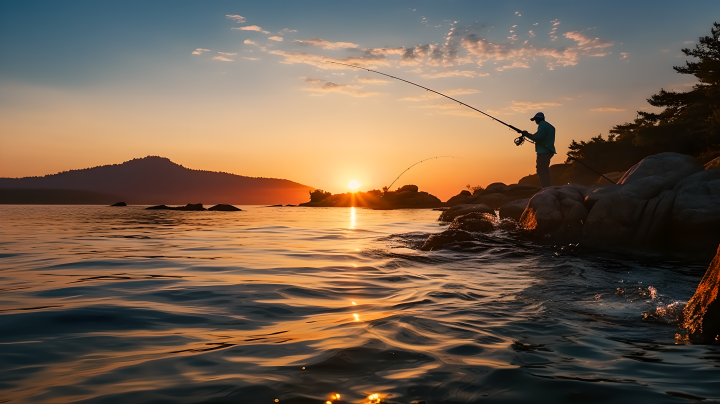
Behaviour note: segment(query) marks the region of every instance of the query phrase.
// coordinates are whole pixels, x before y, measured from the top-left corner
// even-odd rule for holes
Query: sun
[[[350,180],[348,184],[348,188],[353,191],[358,189],[361,185],[357,180]]]

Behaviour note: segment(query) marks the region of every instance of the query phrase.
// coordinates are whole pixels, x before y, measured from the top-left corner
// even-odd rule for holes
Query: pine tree
[[[625,170],[645,156],[668,151],[688,154],[698,157],[702,163],[720,155],[720,23],[714,22],[710,36],[701,37],[694,49],[682,49],[683,54],[700,59],[696,62],[688,62],[683,66],[675,66],[674,70],[681,74],[694,75],[698,81],[689,92],[666,91],[662,89],[647,100],[650,105],[666,109],[658,113],[638,111],[638,116],[633,122],[614,126],[610,131],[610,136],[607,141],[600,136],[593,138],[588,142],[582,141],[578,143],[573,140],[570,146],[570,156],[587,162],[604,163],[608,171]]]

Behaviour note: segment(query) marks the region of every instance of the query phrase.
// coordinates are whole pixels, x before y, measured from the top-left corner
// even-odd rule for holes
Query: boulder
[[[673,192],[663,192],[672,190],[679,181],[703,169],[691,156],[667,152],[647,157],[628,170],[618,182],[619,187],[604,191],[607,195],[597,198],[587,217],[583,231],[586,236],[606,242],[646,246],[658,240],[665,232],[675,196]]]
[[[508,191],[509,189],[508,185],[505,184],[501,182],[495,182],[497,183],[493,183],[489,184],[483,191],[477,190],[483,193],[503,192],[503,193]]]
[[[488,232],[493,231],[497,222],[497,217],[493,214],[487,213],[474,212],[456,217],[447,229],[456,229],[471,232]]]
[[[240,209],[232,205],[224,204],[218,204],[206,209],[209,211],[242,211],[242,209]]]
[[[145,209],[149,210],[167,210],[190,211],[206,211],[202,204],[198,203],[199,204],[188,204],[184,206],[175,207],[171,207],[164,205],[152,206]]]
[[[464,190],[459,193],[459,194],[452,197],[447,201],[446,202],[447,205],[453,206],[455,205],[464,203],[464,201],[471,197],[472,197],[472,193],[468,190]]]
[[[398,189],[397,192],[417,192],[419,191],[419,187],[415,185],[405,185]]]
[[[720,246],[715,256],[700,283],[695,293],[686,305],[683,311],[683,327],[687,332],[690,338],[702,340],[717,343],[720,339]]]
[[[506,203],[499,208],[499,215],[501,219],[509,218],[514,220],[519,221],[531,198],[527,198],[525,199],[520,199]]]
[[[174,208],[166,206],[167,205],[158,205],[154,206],[151,206],[146,208],[146,210],[174,210]]]
[[[453,221],[456,217],[470,213],[474,212],[494,214],[494,210],[483,204],[463,204],[454,206],[447,210],[442,212],[438,220],[441,221],[449,222]]]
[[[625,171],[619,171],[617,172],[605,173],[603,177],[601,175],[595,183],[595,185],[604,186],[610,185],[614,185],[613,182],[617,184],[620,179],[625,175]],[[607,180],[609,179],[612,180],[612,182]],[[604,178],[605,177],[609,178],[608,179]]]
[[[550,165],[549,169],[551,178],[551,183],[554,185],[561,185],[566,183],[564,176],[565,172],[571,167],[571,164],[560,163],[562,164],[554,164]],[[540,189],[540,183],[539,178],[537,174],[532,174],[527,176],[526,176],[519,180],[517,184],[523,185],[527,185],[536,187]]]
[[[713,251],[715,246],[720,244],[720,170],[708,169],[696,173],[682,180],[672,190],[675,194],[671,217],[671,223],[673,245],[679,247],[685,251]]]
[[[583,195],[584,187],[572,185],[558,187],[548,187],[543,189],[531,198],[519,221],[520,227],[540,236],[548,236],[552,241],[565,243],[575,241],[581,237],[584,222],[588,214],[583,204]]]
[[[430,235],[421,248],[424,251],[429,251],[438,250],[451,243],[465,241],[473,241],[475,240],[471,233],[463,230],[453,229],[449,229],[437,234]]]
[[[494,210],[497,209],[514,198],[511,197],[502,193],[496,192],[498,193],[483,193],[473,198],[472,201],[473,204],[486,204],[489,208]]]
[[[124,202],[118,202],[116,203],[115,203],[109,206],[116,207],[123,207],[128,205]]]
[[[603,186],[597,185],[589,187],[584,194],[584,205],[589,212],[599,200],[617,191],[621,186],[612,184],[614,185],[607,185]]]

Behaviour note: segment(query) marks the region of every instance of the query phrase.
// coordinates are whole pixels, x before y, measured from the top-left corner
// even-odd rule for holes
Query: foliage
[[[720,155],[720,24],[716,22],[711,29],[711,36],[701,37],[694,49],[681,49],[685,55],[698,58],[697,62],[688,62],[683,66],[674,66],[677,73],[694,75],[698,81],[689,92],[668,91],[662,89],[647,100],[650,105],[665,109],[659,112],[638,111],[638,115],[634,122],[613,126],[607,140],[600,136],[594,137],[589,141],[571,142],[569,156],[580,160],[601,172],[624,171],[646,156],[662,152],[675,152],[692,155],[700,158],[702,163]],[[573,171],[578,173],[581,168],[573,167]]]
[[[310,194],[310,202],[320,202],[326,199],[332,195],[330,192],[327,192],[320,189],[316,189],[314,190],[309,192]]]
[[[466,185],[467,190],[474,194],[476,191],[480,191],[484,190],[484,187],[480,186],[481,185],[472,186],[469,184]]]

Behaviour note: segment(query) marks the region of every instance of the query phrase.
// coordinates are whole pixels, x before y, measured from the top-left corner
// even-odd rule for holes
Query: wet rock
[[[594,203],[587,217],[583,231],[586,236],[603,241],[621,244],[648,245],[654,242],[667,231],[668,221],[675,195],[671,190],[683,179],[703,169],[691,156],[668,152],[647,157],[627,171],[617,184],[621,185],[616,189],[605,191],[609,193]]]
[[[720,170],[708,169],[694,174],[680,181],[671,191],[675,194],[672,209],[670,228],[674,245],[684,250],[713,251],[715,246],[720,244]]]
[[[686,305],[683,312],[684,316],[683,327],[687,331],[690,338],[698,339],[718,343],[720,338],[720,247],[718,247],[717,253],[706,272],[693,296]]]
[[[456,242],[471,241],[475,240],[471,233],[463,230],[449,229],[437,234],[430,235],[421,248],[424,251],[432,251],[441,249],[447,245]]]
[[[224,204],[218,204],[206,209],[209,211],[242,211],[242,209],[240,209],[232,205]]]
[[[494,214],[494,210],[486,205],[482,204],[463,204],[454,206],[441,213],[441,214],[438,220],[448,222],[453,221],[456,217],[470,213],[474,212]]]
[[[620,185],[614,185],[600,186],[596,185],[588,188],[584,193],[584,205],[589,212],[599,200],[615,192],[619,189]]]
[[[509,218],[514,220],[519,221],[531,198],[527,198],[525,199],[520,199],[513,201],[507,203],[501,206],[499,210],[499,215],[501,219]]]
[[[123,207],[128,205],[124,202],[118,202],[116,203],[115,203],[109,206],[116,207]]]
[[[571,185],[560,187],[548,187],[543,189],[531,198],[519,221],[520,227],[537,235],[550,237],[553,241],[562,242],[568,242],[578,240],[582,235],[583,223],[587,217],[587,211],[583,204],[583,195],[584,187]]]
[[[471,232],[489,232],[494,230],[497,219],[496,215],[489,213],[474,212],[456,217],[450,225],[448,229],[456,229]]]
[[[617,184],[620,179],[625,175],[625,171],[621,171],[617,172],[614,172],[602,174],[605,176],[603,177],[601,175],[595,183],[595,185],[604,186],[613,185]],[[609,179],[612,180],[612,182],[607,180]],[[608,179],[604,178],[605,177],[609,178]]]

